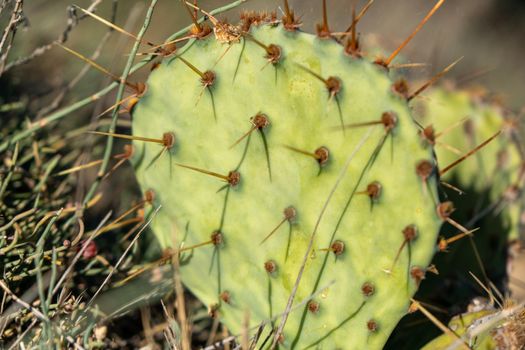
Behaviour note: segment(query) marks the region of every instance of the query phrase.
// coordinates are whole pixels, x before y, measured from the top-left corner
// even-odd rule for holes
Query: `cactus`
[[[477,350],[488,349],[486,350],[495,349],[501,350],[506,349],[521,349],[525,341],[525,311],[522,305],[517,305],[512,301],[506,301],[505,306],[498,310],[486,301],[477,299],[469,305],[469,310],[465,313],[454,317],[449,323],[449,327],[455,334],[450,333],[441,335],[423,347],[423,350],[428,350],[441,349],[458,346],[460,336],[468,344],[470,348]]]
[[[240,333],[245,310],[249,310],[253,326],[267,320],[275,329],[291,295],[295,299],[280,341],[285,348],[312,348],[320,344],[325,348],[380,348],[397,322],[407,311],[410,297],[415,291],[434,252],[437,233],[446,212],[446,206],[438,203],[435,168],[431,149],[420,142],[417,125],[412,120],[403,85],[393,82],[384,66],[350,55],[336,42],[293,30],[288,25],[269,22],[246,28],[215,25],[215,34],[192,41],[157,66],[148,79],[146,91],[132,111],[136,174],[141,187],[155,194],[154,206],[163,206],[151,225],[162,246],[182,255],[181,280],[235,333]],[[294,290],[299,270],[302,276]]]
[[[517,240],[520,233],[520,219],[523,203],[522,189],[524,180],[523,153],[519,137],[517,119],[497,104],[488,102],[479,92],[446,88],[441,88],[430,91],[424,104],[423,115],[420,120],[428,134],[431,125],[437,131],[432,137],[437,144],[436,151],[439,164],[450,164],[462,154],[466,154],[476,145],[496,135],[494,141],[486,145],[482,151],[470,157],[458,166],[443,174],[441,179],[446,184],[454,186],[456,190],[445,188],[446,195],[461,204],[455,217],[469,229],[479,228],[470,238],[456,243],[449,253],[443,254],[436,264],[444,279],[460,274],[460,269],[469,280],[467,271],[471,271],[483,279],[490,279],[502,290],[506,290],[506,262],[509,243]],[[446,238],[450,237],[451,232],[445,230],[441,233]],[[440,249],[449,250],[445,243]],[[457,190],[466,192],[460,194]],[[471,244],[475,243],[475,250]]]
[[[520,235],[523,200],[523,161],[519,128],[516,118],[494,101],[489,101],[484,92],[478,89],[462,90],[447,84],[429,91],[416,105],[418,123],[425,127],[422,133],[423,142],[435,145],[437,161],[441,164],[450,165],[481,143],[490,139],[494,140],[485,145],[482,151],[467,157],[462,163],[448,171],[442,168],[443,196],[459,204],[454,214],[456,220],[472,233],[467,237],[452,226],[442,226],[438,246],[440,251],[432,262],[439,272],[439,276],[428,276],[415,297],[453,315],[463,312],[467,304],[474,298],[485,294],[473,275],[485,284],[495,286],[504,293],[508,293],[508,270],[510,258],[509,249]],[[436,336],[438,330],[423,326],[409,326],[416,323],[417,315],[408,315],[399,325],[388,345],[394,348],[411,341],[414,347],[421,347],[425,341]],[[446,324],[448,315],[439,312],[438,317]],[[415,332],[421,335],[417,340],[410,336]]]
[[[423,103],[423,112],[419,122],[425,125],[430,125],[438,132],[444,132],[437,140],[442,146],[436,148],[437,156],[440,163],[450,164],[458,157],[458,153],[465,153],[475,145],[488,138],[497,132],[501,131],[495,142],[486,146],[482,152],[446,174],[442,179],[461,189],[466,187],[477,193],[488,192],[488,203],[473,203],[478,207],[476,215],[480,217],[491,215],[499,215],[503,221],[502,233],[508,231],[509,241],[518,239],[520,232],[520,216],[522,203],[519,199],[523,183],[523,151],[520,140],[518,120],[497,103],[488,101],[482,90],[458,90],[451,88],[432,89]]]
[[[136,287],[127,281],[158,262],[149,262],[155,243],[143,255],[136,243],[150,224],[165,253],[160,262],[173,259],[179,328],[173,326],[167,342],[181,335],[182,348],[190,348],[183,293],[179,278],[209,309],[210,315],[224,323],[233,335],[243,334],[244,348],[348,349],[381,348],[400,319],[420,303],[412,298],[428,271],[437,271],[430,263],[435,252],[453,242],[445,228],[439,246],[435,243],[443,221],[462,231],[458,237],[473,234],[459,224],[469,225],[471,207],[460,205],[452,220],[452,195],[439,190],[442,185],[480,193],[490,215],[481,215],[484,227],[498,227],[497,233],[506,233],[512,226],[512,237],[516,237],[522,175],[520,149],[507,147],[516,136],[513,128],[505,128],[504,137],[493,133],[502,128],[501,110],[446,95],[444,110],[428,105],[429,114],[461,111],[484,116],[473,124],[482,131],[469,144],[452,146],[455,129],[441,138],[415,121],[410,101],[452,68],[455,62],[410,95],[405,80],[396,80],[390,70],[414,65],[393,65],[395,58],[445,0],[439,0],[415,30],[388,58],[372,61],[370,53],[362,52],[355,27],[374,0],[368,2],[345,33],[332,33],[327,22],[326,4],[323,0],[323,23],[317,27],[317,37],[300,31],[300,23],[284,0],[284,16],[280,21],[275,14],[243,13],[240,26],[219,21],[213,15],[243,3],[239,0],[209,13],[184,0],[194,23],[189,32],[180,31],[159,45],[143,39],[157,1],[152,0],[139,35],[129,33],[87,9],[73,8],[136,40],[121,77],[58,41],[57,45],[113,78],[114,82],[95,94],[48,115],[6,136],[0,145],[4,163],[0,169],[0,198],[9,200],[0,207],[1,254],[5,266],[14,267],[23,262],[21,278],[10,270],[1,286],[12,303],[23,284],[35,275],[40,296],[39,310],[28,303],[22,329],[30,322],[31,312],[44,322],[24,337],[45,347],[66,340],[72,344],[83,337],[85,347],[104,346],[107,329],[103,324],[94,329],[95,342],[88,339],[100,314],[113,315],[134,303],[135,293],[122,298],[122,290],[113,288],[105,299],[117,311],[107,313],[98,297],[115,273],[128,276],[112,286]],[[48,150],[57,139],[44,134],[44,128],[118,87],[117,102],[101,114],[112,111],[110,124],[94,123],[92,127],[110,126],[94,133],[109,136],[102,158],[85,163],[78,156],[89,143],[72,150],[62,139],[40,165],[39,145]],[[146,198],[135,201],[119,197],[127,208],[110,222],[111,213],[84,234],[82,212],[108,196],[100,186],[127,160],[131,160]],[[66,318],[61,300],[52,308],[55,294],[80,258],[87,266],[78,269],[75,282],[91,274],[105,275],[99,287],[88,286],[89,301]],[[100,257],[95,239],[107,231],[119,230],[132,224],[120,244],[135,234],[118,259]],[[64,176],[100,166],[86,194],[72,202],[74,186]],[[487,182],[466,166],[454,167],[466,158],[505,169]],[[20,251],[17,209],[20,203],[40,205],[38,213],[21,222],[23,231],[32,230],[33,236],[25,237]],[[27,189],[21,202],[16,189],[38,180],[67,192],[67,196],[48,197],[39,185]],[[119,113],[124,110],[132,115],[133,135],[116,134]],[[131,83],[128,75],[155,60],[147,83]],[[172,286],[162,275],[171,269],[165,268],[147,281],[161,281],[161,288],[148,294],[152,299]],[[449,149],[471,150],[466,157],[441,155],[443,143]],[[115,153],[114,137],[135,140],[120,153]],[[67,260],[71,263],[56,285],[57,266]],[[507,160],[493,145],[496,139],[510,154]],[[446,276],[457,267],[454,261],[439,271]],[[429,346],[451,343],[448,333]],[[50,269],[50,284],[44,286],[41,272]],[[140,44],[155,48],[155,52],[138,53]],[[21,166],[28,168],[28,178],[17,178]],[[479,249],[484,258],[489,246],[484,240]],[[137,269],[132,265],[138,255],[144,264]],[[486,154],[469,157],[488,144]],[[76,218],[80,234],[72,240]],[[136,54],[147,56],[133,66]],[[502,225],[495,214],[504,209]],[[7,337],[18,334],[13,324]],[[451,165],[439,170],[434,154],[441,164]],[[42,232],[34,249],[35,232]],[[65,339],[55,341],[54,331]],[[125,87],[133,92],[124,98]],[[104,267],[93,269],[98,260]],[[254,334],[248,347],[247,335]],[[21,251],[29,257],[15,257]],[[197,20],[199,10],[206,16]],[[112,293],[120,294],[119,304]],[[144,284],[146,277],[134,282]]]

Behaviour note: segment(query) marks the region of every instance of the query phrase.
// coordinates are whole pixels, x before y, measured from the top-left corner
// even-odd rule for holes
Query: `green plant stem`
[[[0,183],[0,201],[1,201],[4,195],[7,188],[7,186],[10,181],[13,174],[13,172],[17,163],[19,151],[19,146],[18,142],[15,146],[14,152],[12,157],[11,158],[11,165],[10,165],[8,174],[4,180],[4,181]]]
[[[54,248],[53,246],[52,253],[51,275],[48,290],[47,300],[46,301],[47,305],[51,305],[52,303],[52,291],[54,288],[56,282],[57,272],[57,266],[58,256],[57,251],[55,247]]]
[[[59,217],[63,209],[58,210],[49,222],[44,231],[37,242],[37,248],[35,261],[35,268],[37,280],[38,292],[40,300],[42,313],[47,316],[49,311],[49,305],[45,297],[45,290],[44,282],[41,269],[43,265],[43,255],[44,247],[47,237],[51,231],[54,224]],[[51,324],[47,321],[48,322],[43,322],[43,326],[44,332],[47,337],[47,341],[51,342],[53,338],[53,333]]]
[[[116,98],[116,106],[113,110],[111,121],[108,131],[111,134],[115,133],[120,107],[120,102],[122,99],[126,85],[125,83],[133,67],[133,63],[144,36],[150,24],[154,9],[158,0],[152,0],[149,7],[142,27],[138,34],[127,61],[126,65],[118,83],[119,87]],[[106,145],[101,166],[98,172],[96,180],[91,185],[84,199],[83,204],[85,205],[93,196],[104,176],[110,159],[113,148],[114,137],[110,135],[107,139]]]
[[[50,124],[63,118],[73,112],[99,99],[108,93],[116,87],[119,83],[113,83],[94,94],[83,99],[75,103],[45,117],[41,119],[37,122],[30,125],[24,130],[16,134],[10,139],[7,140],[0,144],[0,152],[4,151],[12,144],[28,137],[40,129]],[[138,66],[143,62],[139,62]]]
[[[128,58],[124,71],[121,77],[120,76],[119,86],[116,98],[116,106],[113,110],[111,121],[108,131],[110,133],[115,133],[118,116],[121,104],[120,103],[123,97],[126,84],[125,84],[133,66],[133,63],[144,36],[150,24],[154,9],[158,0],[152,0],[149,7],[142,27],[137,36],[136,40]],[[97,187],[99,181],[106,171],[113,147],[114,140],[114,136],[108,136],[102,163],[98,173],[98,178],[95,182],[92,187]]]

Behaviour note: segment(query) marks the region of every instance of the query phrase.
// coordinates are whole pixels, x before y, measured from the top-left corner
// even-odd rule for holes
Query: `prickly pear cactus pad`
[[[396,323],[407,311],[410,301],[435,251],[437,234],[442,221],[438,214],[436,174],[431,148],[422,144],[405,98],[396,92],[385,68],[366,60],[349,56],[337,42],[303,33],[286,31],[281,25],[263,24],[237,36],[229,32],[226,38],[218,32],[188,43],[151,73],[145,93],[133,110],[133,135],[163,140],[156,142],[135,141],[137,177],[142,187],[155,193],[155,203],[163,206],[151,225],[162,246],[180,252],[182,280],[234,334],[240,334],[245,313],[249,309],[251,327],[257,327],[263,320],[272,320],[265,332],[278,325],[297,278],[304,256],[309,254],[280,343],[283,348],[380,349]],[[307,249],[312,238],[312,250]]]
[[[495,349],[499,350],[508,349],[522,349],[525,342],[525,308],[508,299],[502,309],[496,309],[489,304],[481,308],[472,310],[472,303],[469,307],[469,311],[463,314],[455,316],[449,323],[449,327],[457,335],[451,334],[443,334],[427,344],[422,350],[444,349],[458,345],[458,336],[469,345],[470,348],[477,350],[488,350]]]
[[[471,300],[486,294],[472,275],[484,283],[488,280],[501,291],[508,292],[509,243],[517,239],[523,202],[523,170],[518,127],[515,117],[493,101],[489,101],[486,94],[478,89],[458,89],[449,82],[424,93],[424,98],[418,99],[414,107],[416,119],[424,128],[421,134],[424,143],[433,144],[440,167],[442,185],[441,196],[457,204],[453,219],[467,230],[474,230],[469,238],[457,227],[445,224],[441,229],[439,243],[440,253],[435,256],[432,263],[439,271],[439,275],[431,275],[423,282],[416,295],[416,300],[423,300],[442,310],[449,310],[451,316],[460,313]],[[441,331],[437,329],[431,329],[418,322],[424,316],[412,314],[401,320],[387,347],[394,349],[404,346],[419,348]],[[460,159],[464,160],[447,170],[448,166]],[[443,313],[441,322],[448,323],[447,315]],[[447,348],[438,341],[436,348]],[[419,334],[417,339],[411,334]]]
[[[426,126],[432,126],[438,136],[436,151],[438,160],[442,168],[451,163],[500,131],[499,135],[479,152],[445,174],[442,179],[466,191],[475,193],[488,192],[488,198],[483,198],[484,202],[469,201],[479,209],[472,211],[472,216],[481,215],[485,209],[485,216],[490,215],[501,218],[504,231],[508,233],[510,241],[518,238],[522,205],[521,194],[524,177],[523,161],[517,119],[504,111],[502,107],[494,103],[487,102],[480,91],[457,90],[452,88],[437,88],[430,91],[422,103],[424,112],[419,120]]]

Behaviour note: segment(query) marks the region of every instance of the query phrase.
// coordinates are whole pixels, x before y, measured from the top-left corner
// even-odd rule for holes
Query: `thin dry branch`
[[[4,291],[6,293],[11,297],[13,301],[19,304],[31,312],[39,319],[42,321],[49,321],[49,319],[37,309],[32,307],[32,306],[23,300],[17,297],[8,287],[4,282],[5,281],[0,280],[0,286]]]
[[[76,76],[69,82],[63,87],[50,104],[40,109],[36,115],[36,119],[39,119],[53,111],[60,106],[60,105],[67,93],[73,89],[78,83],[87,73],[91,67],[90,65],[86,63]],[[111,27],[108,31],[100,41],[93,53],[89,58],[94,61],[97,60],[111,35],[113,31]],[[111,20],[113,22],[115,21],[117,6],[115,1],[112,9]]]
[[[67,24],[64,30],[56,40],[54,40],[50,43],[40,46],[35,49],[28,55],[17,59],[9,63],[4,67],[0,64],[0,75],[6,72],[15,67],[29,62],[37,57],[41,56],[44,54],[56,45],[56,43],[65,43],[68,39],[70,32],[78,25],[79,21],[88,16],[84,15],[77,17],[76,12],[74,7],[69,7],[68,12]],[[93,0],[91,4],[87,9],[90,13],[95,11],[97,6],[103,1],[101,0]]]
[[[13,42],[19,25],[25,22],[25,18],[23,14],[23,0],[17,0],[15,4],[8,24],[4,30],[4,32],[0,41],[0,53],[3,53],[0,57],[0,77],[4,71],[5,63],[9,54]],[[7,46],[4,51],[4,46],[7,42]]]

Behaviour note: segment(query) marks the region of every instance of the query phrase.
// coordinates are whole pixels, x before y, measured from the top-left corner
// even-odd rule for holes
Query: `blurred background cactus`
[[[152,43],[161,43],[192,21],[181,1],[82,0],[72,5],[71,1],[7,0],[0,1],[0,163],[0,256],[2,299],[0,306],[0,348],[64,346],[90,348],[154,348],[170,343],[172,348],[201,347],[225,340],[223,348],[249,345],[247,327],[249,316],[235,317],[241,331],[236,337],[213,316],[215,310],[199,301],[179,283],[178,268],[186,262],[173,259],[173,251],[163,250],[146,224],[157,215],[156,198],[138,186],[128,160],[137,155],[125,140],[115,139],[109,158],[106,139],[86,132],[100,129],[129,135],[132,123],[125,103],[115,125],[110,110],[118,96],[116,79],[129,67],[130,57],[137,53],[136,63],[146,57],[148,45],[135,46],[135,40],[85,14],[80,8],[93,12]],[[457,336],[479,334],[479,342],[465,338],[462,346],[509,349],[523,347],[523,303],[525,299],[525,258],[521,251],[523,218],[521,207],[521,151],[512,143],[522,135],[525,69],[522,64],[525,6],[520,0],[446,1],[398,57],[392,76],[407,76],[411,92],[459,57],[464,57],[446,76],[449,82],[424,92],[411,105],[417,120],[425,127],[432,124],[437,134],[458,122],[462,124],[438,139],[448,150],[438,148],[438,161],[444,166],[502,129],[502,136],[441,179],[448,184],[441,195],[457,204],[453,218],[476,232],[455,242],[456,229],[444,228],[439,235],[450,244],[436,255],[433,265],[440,275],[427,274],[411,308],[413,312],[403,319],[388,341],[386,348],[419,348],[443,332],[422,310],[431,311],[446,334],[426,346],[430,349],[442,348],[458,341]],[[358,29],[363,54],[372,60],[378,52],[390,54],[402,43],[433,5],[419,0],[387,1],[363,1],[327,0],[328,22],[332,32],[345,31],[352,22],[352,4],[358,12],[367,4],[372,6],[359,22]],[[286,10],[281,0],[252,0],[231,5],[226,0],[210,0],[197,3],[208,11],[219,9],[215,16],[236,23],[241,10],[276,11],[279,20]],[[322,19],[322,0],[288,1],[302,23],[301,30],[313,33]],[[489,174],[494,173],[505,180],[496,184],[494,176],[486,183],[477,166],[484,155],[491,160]],[[471,135],[468,126],[488,114],[504,121],[481,130],[478,123]],[[66,46],[96,62],[116,76],[101,73],[90,64],[58,46]],[[149,74],[149,67],[135,72],[130,81],[145,82]],[[478,332],[476,326],[488,319],[497,320],[487,333]],[[466,313],[467,325],[451,318]],[[488,298],[481,308],[476,304],[479,296]],[[209,275],[194,277],[206,284]],[[130,93],[141,94],[138,83]],[[493,209],[476,218],[483,208]],[[501,207],[501,199],[513,203]],[[472,239],[480,250],[472,250]]]

